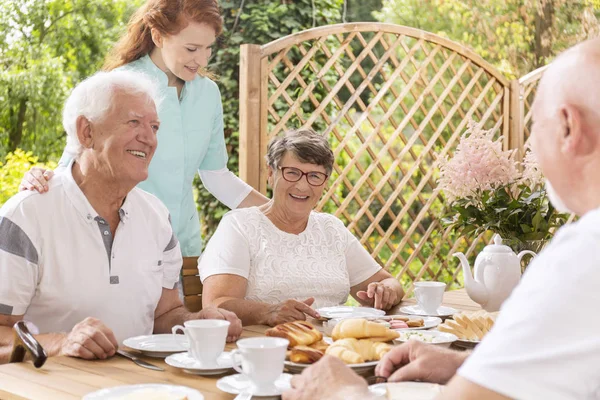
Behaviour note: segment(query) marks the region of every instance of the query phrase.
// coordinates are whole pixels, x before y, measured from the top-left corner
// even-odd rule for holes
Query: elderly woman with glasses
[[[320,198],[333,168],[334,156],[327,139],[311,130],[299,130],[274,139],[268,145],[267,160],[269,172],[268,179],[273,191],[273,198],[263,206],[234,210],[225,215],[199,262],[199,272],[203,285],[203,305],[220,307],[235,312],[245,325],[259,324],[274,325],[285,322],[305,319],[306,315],[319,318],[315,308],[343,304],[350,294],[363,305],[388,310],[402,299],[403,291],[399,282],[386,271],[382,269],[338,218],[332,215],[313,211]]]

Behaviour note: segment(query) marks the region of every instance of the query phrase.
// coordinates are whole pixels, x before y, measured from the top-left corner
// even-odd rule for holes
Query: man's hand
[[[388,310],[394,306],[398,301],[398,295],[395,289],[380,282],[373,282],[368,285],[367,291],[358,291],[356,294],[357,297],[377,309]]]
[[[291,382],[292,389],[283,393],[282,400],[312,400],[317,399],[340,400],[367,400],[371,398],[366,381],[357,375],[339,359],[335,357],[326,355],[321,360],[304,370],[301,375],[293,375]]]
[[[306,320],[306,314],[316,319],[320,318],[319,314],[310,306],[314,303],[314,298],[311,297],[303,301],[299,301],[291,299],[285,301],[274,305],[270,307],[264,319],[266,324],[270,326],[274,326],[282,323],[300,320]]]
[[[118,347],[118,343],[112,331],[100,321],[94,318],[89,317],[77,324],[76,324],[64,340],[61,346],[59,355],[64,355],[86,359],[105,359],[114,355]]]
[[[402,345],[395,347],[385,355],[375,369],[375,375],[386,377],[390,382],[419,380],[429,382],[443,384],[447,383],[455,374],[469,354],[468,352],[458,352],[414,340],[410,340]]]
[[[232,312],[223,309],[212,307],[208,307],[203,309],[195,315],[199,319],[219,319],[229,321],[230,323],[228,330],[227,342],[234,342],[238,340],[242,333],[242,323],[240,319]]]
[[[54,173],[52,170],[47,170],[37,167],[33,167],[25,174],[19,186],[18,191],[30,190],[34,190],[40,193],[48,192],[48,182],[52,177]]]

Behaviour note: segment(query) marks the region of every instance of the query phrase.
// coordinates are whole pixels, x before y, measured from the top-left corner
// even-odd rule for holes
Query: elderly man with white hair
[[[210,307],[197,313],[190,313],[182,305],[176,288],[182,259],[178,242],[173,233],[166,207],[155,197],[134,187],[148,177],[148,167],[156,148],[159,124],[156,108],[157,92],[152,81],[143,75],[125,71],[100,72],[77,85],[65,104],[63,124],[68,136],[68,144],[79,156],[50,182],[49,192],[43,196],[34,191],[22,192],[11,198],[0,210],[0,345],[5,350],[12,345],[12,324],[23,319],[31,322],[40,330],[37,338],[50,355],[66,355],[90,359],[111,357],[124,339],[139,335],[170,332],[172,326],[191,319],[213,318],[230,320],[229,340],[235,340],[241,333],[241,321],[231,312]]]
[[[472,354],[453,351],[413,341],[393,349],[385,356],[376,369],[376,374],[394,381],[418,380],[441,383],[449,382],[437,399],[484,400],[501,400],[506,399],[539,400],[600,399],[600,246],[600,112],[600,39],[594,39],[570,49],[555,60],[546,71],[540,83],[533,107],[532,143],[542,170],[549,182],[548,191],[552,202],[559,211],[571,211],[582,217],[577,222],[561,228],[548,246],[530,265],[520,284],[501,308],[499,317],[490,333]],[[371,399],[365,381],[354,374],[338,360],[327,357],[291,380],[294,389],[284,394],[283,400],[320,399]]]

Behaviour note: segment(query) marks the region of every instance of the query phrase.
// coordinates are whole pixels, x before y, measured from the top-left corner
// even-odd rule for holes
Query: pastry
[[[359,340],[352,338],[336,340],[326,351],[326,354],[335,356],[339,358],[347,364],[354,364],[363,363],[369,361],[379,361],[387,352],[391,350],[391,346],[384,343],[371,341],[367,339]]]
[[[444,332],[455,334],[459,339],[474,341],[480,341],[490,331],[493,326],[497,313],[491,313],[481,310],[474,312],[462,312],[453,316],[453,319],[448,319],[442,324],[438,326],[438,330]]]
[[[346,319],[339,322],[334,328],[332,334],[333,339],[335,340],[347,338],[364,339],[370,339],[376,341],[381,341],[385,342],[393,340],[399,336],[398,332],[392,330],[381,324],[363,319]]]
[[[289,347],[292,348],[301,345],[307,346],[322,340],[323,334],[316,329],[313,325],[305,321],[296,321],[292,322],[289,322],[277,325],[265,332],[266,336],[279,337],[289,340]]]
[[[291,362],[305,364],[311,364],[317,362],[324,355],[324,351],[318,350],[308,346],[297,346],[288,351],[288,357]]]

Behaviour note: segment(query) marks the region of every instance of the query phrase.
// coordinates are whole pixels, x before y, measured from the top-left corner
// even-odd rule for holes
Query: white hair
[[[129,94],[144,94],[158,107],[160,102],[159,91],[156,82],[143,73],[124,70],[114,70],[109,72],[99,72],[81,82],[75,87],[66,101],[63,112],[63,126],[67,134],[67,141],[65,152],[77,158],[82,154],[83,148],[78,138],[76,124],[79,116],[83,116],[92,122],[100,121],[111,109],[114,93],[119,89]]]

